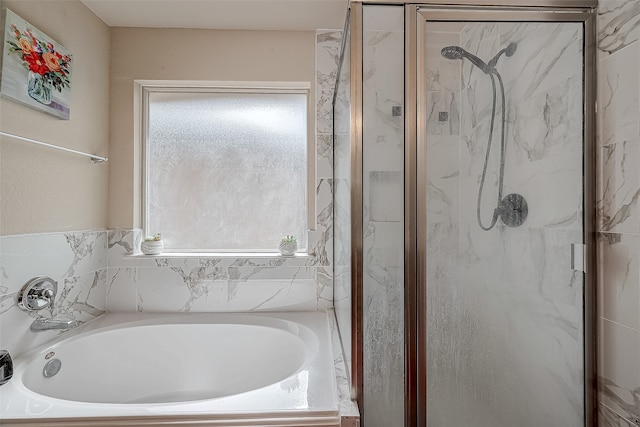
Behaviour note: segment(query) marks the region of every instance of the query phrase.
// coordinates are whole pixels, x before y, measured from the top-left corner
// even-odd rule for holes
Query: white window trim
[[[308,231],[314,231],[316,227],[316,217],[315,213],[316,195],[315,181],[316,169],[316,152],[315,131],[312,126],[315,109],[312,104],[310,82],[285,82],[247,81],[211,81],[189,80],[134,80],[134,224],[138,224],[144,233],[148,233],[146,213],[147,200],[146,181],[147,162],[146,155],[148,120],[148,95],[152,92],[184,92],[188,91],[199,92],[225,92],[274,93],[303,93],[307,95],[307,225]],[[247,250],[231,251],[224,252],[231,254],[239,253],[247,253]],[[220,253],[212,248],[210,252]],[[201,253],[202,249],[193,249]]]

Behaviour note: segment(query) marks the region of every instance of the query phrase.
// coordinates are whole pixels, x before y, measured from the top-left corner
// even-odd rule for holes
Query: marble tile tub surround
[[[40,316],[65,318],[85,322],[103,314],[106,309],[107,257],[107,231],[81,231],[75,232],[17,235],[0,237],[0,348],[8,349],[14,356],[55,337],[59,332],[52,331],[32,333],[29,328],[34,319]],[[17,308],[16,299],[19,291],[28,280],[37,276],[49,276],[59,283],[54,308],[45,309],[37,313],[27,313]]]
[[[326,275],[327,265],[323,254],[312,253],[307,256],[283,257],[277,255],[269,256],[242,257],[206,255],[172,255],[146,256],[138,254],[142,230],[110,230],[108,242],[108,255],[109,265],[107,277],[106,304],[108,311],[193,312],[226,311],[290,311],[321,310],[331,307],[332,284],[330,276]]]
[[[603,427],[625,427],[640,426],[640,213],[638,206],[640,195],[640,176],[638,172],[640,161],[640,2],[620,0],[600,0],[598,8],[598,176],[599,276],[598,280],[599,322],[599,419]]]

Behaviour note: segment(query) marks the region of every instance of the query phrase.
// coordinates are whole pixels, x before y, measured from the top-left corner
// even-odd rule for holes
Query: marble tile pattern
[[[102,315],[106,309],[107,271],[107,231],[81,231],[73,232],[16,235],[0,237],[0,348],[8,349],[14,356],[57,336],[60,332],[51,331],[34,333],[29,330],[31,323],[38,317],[69,319],[85,322]],[[54,306],[38,312],[28,313],[19,309],[16,304],[18,292],[27,281],[36,276],[48,276],[55,280],[58,286]]]
[[[603,404],[599,404],[598,411],[598,421],[600,427],[633,427],[637,425],[630,421],[625,419],[609,408]]]
[[[394,115],[394,107],[404,108],[404,16],[402,7],[365,5],[363,9],[363,236],[363,329],[365,347],[363,364],[364,388],[363,399],[366,403],[362,416],[368,427],[398,426],[403,424],[404,410],[404,282],[403,274],[404,221],[404,114]],[[446,86],[447,80],[443,77],[439,82]]]
[[[636,1],[611,0],[599,0],[598,11],[598,187],[597,201],[599,272],[598,284],[599,340],[599,364],[598,369],[600,409],[599,416],[601,424],[606,427],[623,427],[640,426],[640,296],[640,214],[638,205],[640,194],[640,176],[638,172],[640,160],[640,4]]]
[[[219,256],[202,254],[181,256],[177,255],[153,256],[136,255],[131,251],[139,245],[141,230],[114,230],[109,233],[109,265],[106,282],[106,298],[108,310],[113,312],[130,311],[171,312],[271,311],[294,311],[323,310],[333,300],[325,294],[332,294],[332,282],[326,268],[313,255],[290,257],[245,255],[241,257]]]
[[[316,102],[316,223],[315,234],[316,238],[310,245],[318,266],[316,279],[317,280],[318,309],[333,307],[334,293],[333,277],[334,193],[333,148],[333,102],[339,63],[342,38],[342,31],[333,29],[322,29],[316,31],[316,80],[315,84]]]
[[[621,0],[600,0],[598,3],[598,46],[600,59],[613,54],[640,39],[640,3],[635,1]]]
[[[426,48],[427,109],[443,108],[452,123],[431,123],[428,116],[426,125],[427,199],[427,318],[428,401],[430,425],[519,426],[583,426],[583,383],[582,274],[570,269],[570,244],[582,242],[582,35],[581,24],[513,23],[469,23],[459,32],[444,33],[442,26],[426,31]],[[490,78],[466,60],[442,62],[439,49],[448,45],[459,45],[486,62],[510,42],[518,43],[515,55],[501,58],[497,66],[505,84],[507,152],[503,194],[522,193],[529,205],[529,215],[523,227],[508,228],[500,223],[489,232],[481,230],[477,222],[478,187],[485,159],[492,108],[492,84]],[[501,110],[499,99],[481,211],[484,224],[488,223],[496,203],[500,148]],[[446,71],[460,75],[459,86],[443,86],[428,81]],[[452,102],[439,101],[447,96]]]
[[[637,139],[640,135],[640,120],[635,112],[640,107],[640,84],[637,79],[640,67],[640,47],[635,43],[615,53],[602,59],[599,63],[599,84],[598,89],[599,123],[600,127],[599,138],[600,145],[607,145]]]

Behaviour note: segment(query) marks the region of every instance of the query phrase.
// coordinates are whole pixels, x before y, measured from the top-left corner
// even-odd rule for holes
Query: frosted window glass
[[[147,164],[147,233],[162,232],[166,250],[240,250],[275,251],[283,235],[293,234],[298,237],[299,249],[306,249],[307,213],[307,94],[198,93],[150,92],[148,101]]]

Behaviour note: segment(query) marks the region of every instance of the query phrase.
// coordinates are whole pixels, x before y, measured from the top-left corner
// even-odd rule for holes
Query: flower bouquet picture
[[[4,43],[0,92],[5,96],[17,101],[65,120],[69,119],[70,109],[72,55],[62,46],[11,11],[6,9]]]

